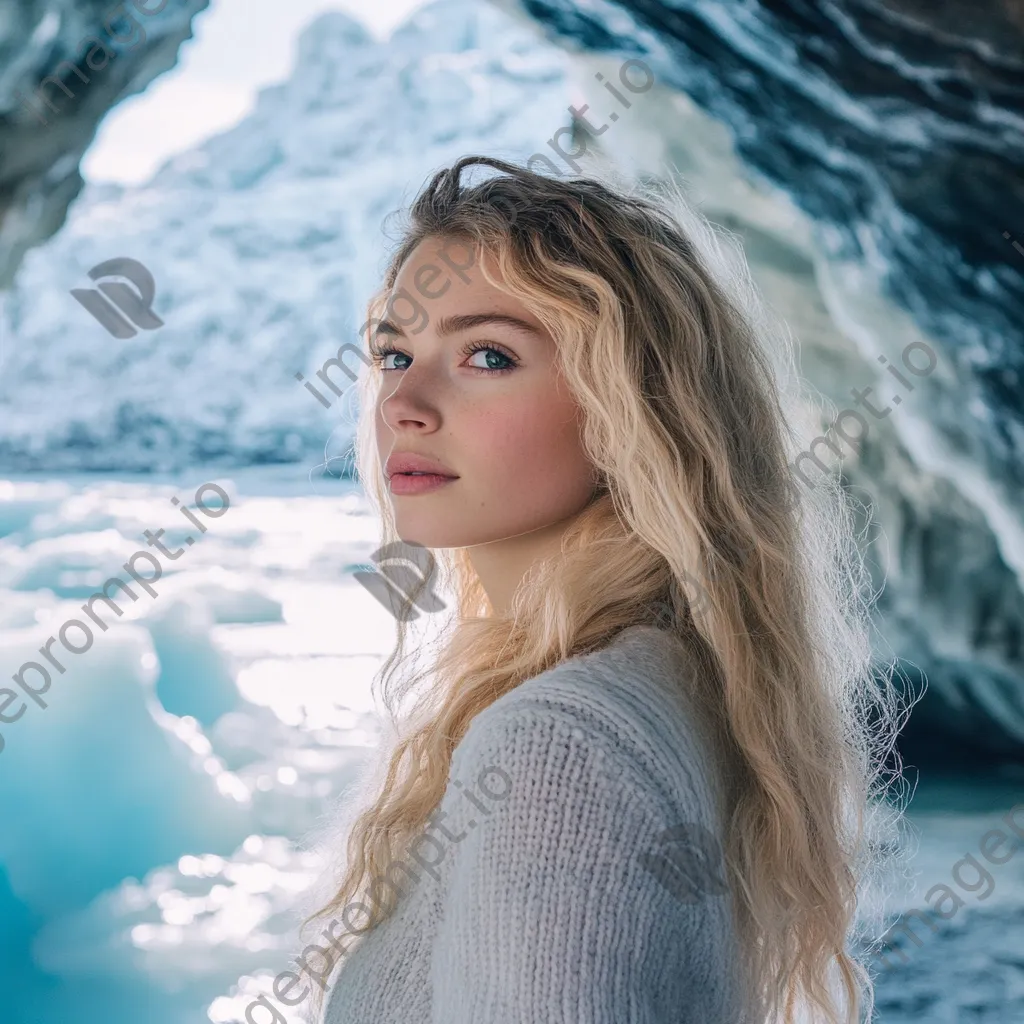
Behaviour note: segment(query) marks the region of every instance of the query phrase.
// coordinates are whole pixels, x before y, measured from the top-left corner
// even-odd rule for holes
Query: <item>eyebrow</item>
[[[441,318],[437,324],[437,334],[442,337],[486,324],[493,324],[505,326],[531,334],[537,337],[542,337],[542,333],[538,328],[519,318],[508,314],[494,313],[478,313],[455,315]],[[384,320],[379,323],[375,333],[396,336],[405,337],[405,333],[401,328],[390,321]]]

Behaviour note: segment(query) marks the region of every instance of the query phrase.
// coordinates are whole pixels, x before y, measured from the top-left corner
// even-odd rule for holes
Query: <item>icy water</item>
[[[297,950],[295,904],[321,866],[304,839],[373,759],[384,725],[369,685],[394,636],[393,618],[351,575],[377,548],[377,527],[358,488],[295,466],[222,473],[202,469],[169,477],[17,477],[0,480],[0,670],[5,681],[18,672],[40,696],[0,729],[0,979],[4,984],[3,1024],[189,1024],[242,1022],[248,1006]],[[879,1022],[1024,1022],[1024,855],[1013,846],[1024,838],[1024,808],[1015,816],[1019,837],[1003,816],[1024,798],[1024,771],[943,779],[922,769],[909,816],[920,845],[913,860],[918,908],[931,887],[944,882],[963,901],[956,914],[933,930],[920,923],[876,981]],[[104,631],[83,614],[83,602],[114,574],[134,587],[135,601],[114,590],[122,617],[97,604]],[[156,552],[143,535],[147,530],[173,555],[151,559],[135,557],[136,584],[123,569],[137,551]],[[994,864],[979,853],[986,832],[1001,825],[1011,840],[993,853]],[[49,662],[39,648],[62,631],[77,655],[59,642],[49,650],[63,671]],[[13,718],[20,706],[0,692],[0,711]],[[306,1019],[298,1006],[288,1011],[289,1022]],[[271,1020],[258,1009],[249,1024]]]

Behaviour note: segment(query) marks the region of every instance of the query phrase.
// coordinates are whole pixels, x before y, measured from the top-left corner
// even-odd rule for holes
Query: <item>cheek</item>
[[[580,488],[589,489],[590,467],[582,448],[575,407],[562,396],[553,394],[549,397],[496,403],[489,408],[482,408],[467,436],[471,439],[475,467],[487,467],[483,475],[499,483],[498,489],[522,494],[524,490],[543,485],[547,493],[567,492],[576,493]]]

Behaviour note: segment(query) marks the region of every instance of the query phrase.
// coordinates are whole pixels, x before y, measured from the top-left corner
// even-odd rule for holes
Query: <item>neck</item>
[[[502,615],[508,613],[514,593],[531,567],[545,558],[560,555],[563,536],[576,517],[572,517],[529,532],[471,547],[467,552],[474,570],[477,574],[495,615]]]

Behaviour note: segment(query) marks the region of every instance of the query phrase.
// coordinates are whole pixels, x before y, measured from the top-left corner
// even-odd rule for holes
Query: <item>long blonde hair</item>
[[[427,237],[461,240],[494,257],[507,289],[541,321],[557,341],[559,366],[582,411],[584,445],[603,483],[566,533],[561,556],[533,566],[504,615],[493,611],[463,549],[432,552],[455,601],[430,668],[405,675],[407,626],[399,619],[397,645],[380,672],[390,714],[429,671],[434,679],[419,694],[388,758],[379,793],[350,828],[344,876],[334,897],[305,923],[327,917],[357,899],[374,903],[365,925],[348,933],[363,936],[391,914],[398,901],[372,885],[424,827],[443,794],[454,749],[476,714],[518,684],[573,656],[599,649],[630,624],[655,624],[673,634],[694,661],[695,696],[713,718],[730,772],[724,850],[747,972],[753,1020],[794,1022],[797,1003],[812,1007],[814,1021],[856,1024],[864,993],[873,1007],[872,979],[849,944],[866,924],[859,890],[895,857],[900,812],[884,801],[886,768],[901,723],[890,667],[872,665],[869,579],[857,540],[856,507],[834,476],[807,490],[796,483],[791,461],[800,447],[781,401],[794,379],[786,330],[762,305],[743,258],[673,187],[611,185],[592,177],[554,178],[502,160],[469,155],[435,174],[411,207],[410,223],[368,308],[367,330],[382,315],[398,272],[414,248]],[[374,366],[363,378],[356,468],[383,525],[382,544],[398,541],[372,431],[380,370]],[[462,170],[477,163],[501,171],[472,186],[461,183]],[[838,967],[845,998],[839,1002],[828,979]]]

